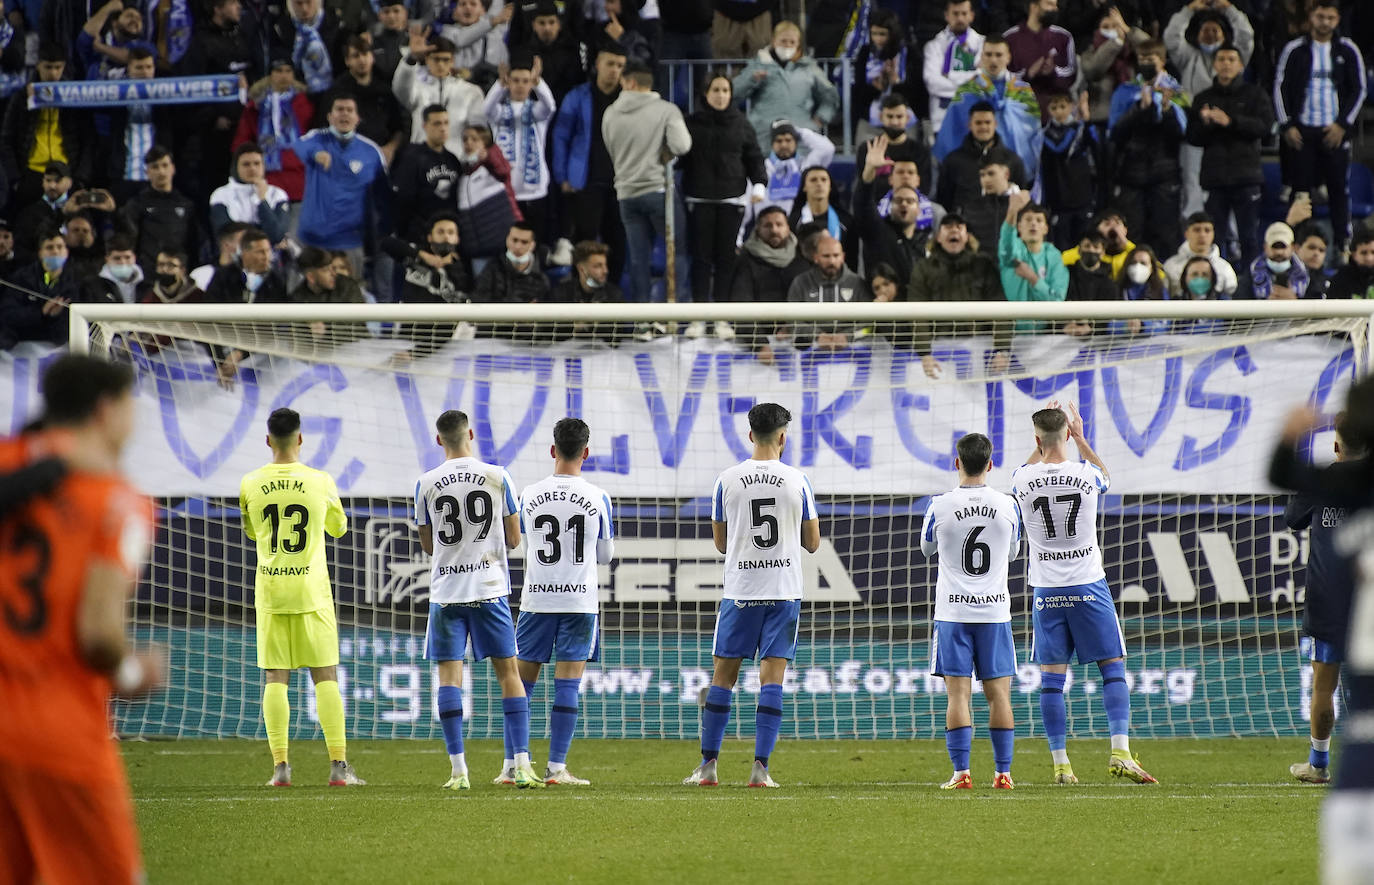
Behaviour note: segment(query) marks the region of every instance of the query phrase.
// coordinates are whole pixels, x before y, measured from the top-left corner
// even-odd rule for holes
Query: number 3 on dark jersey
[[[47,623],[47,603],[44,593],[46,580],[51,563],[51,547],[48,537],[32,524],[20,523],[15,529],[9,545],[9,555],[20,560],[31,559],[31,567],[19,574],[16,581],[27,600],[27,611],[22,611],[6,601],[4,605],[5,622],[12,631],[21,635],[30,635],[40,632]]]

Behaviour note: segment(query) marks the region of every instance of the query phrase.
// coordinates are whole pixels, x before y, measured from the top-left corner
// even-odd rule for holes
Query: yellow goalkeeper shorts
[[[264,669],[294,669],[302,667],[321,667],[337,665],[339,660],[337,624],[333,607],[310,612],[287,614],[275,614],[258,611],[256,615],[257,635],[258,667]]]

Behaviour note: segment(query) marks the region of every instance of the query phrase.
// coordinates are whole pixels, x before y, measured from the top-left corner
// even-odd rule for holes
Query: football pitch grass
[[[703,882],[1086,882],[1312,882],[1317,878],[1317,814],[1326,789],[1293,782],[1286,767],[1306,757],[1302,739],[1140,740],[1134,748],[1160,785],[1134,785],[1107,777],[1107,741],[1070,741],[1069,749],[1080,786],[1052,786],[1050,758],[1041,738],[1017,742],[1014,792],[993,791],[991,754],[984,730],[973,746],[974,791],[939,791],[951,768],[941,741],[783,741],[771,762],[779,790],[746,789],[753,741],[727,741],[720,762],[720,787],[681,786],[699,758],[694,741],[575,741],[569,767],[593,785],[522,791],[489,783],[500,767],[500,741],[470,741],[466,748],[474,788],[465,794],[442,791],[449,767],[440,741],[352,741],[348,754],[368,786],[330,789],[322,743],[293,742],[293,787],[263,787],[272,770],[265,742],[197,740],[123,744],[151,883],[386,883]],[[535,742],[540,772],[546,743]]]

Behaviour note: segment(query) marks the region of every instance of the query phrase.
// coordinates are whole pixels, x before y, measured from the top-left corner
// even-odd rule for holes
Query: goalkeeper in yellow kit
[[[329,780],[331,786],[364,785],[346,759],[345,714],[337,679],[338,636],[323,534],[338,538],[346,532],[347,522],[333,477],[298,462],[302,440],[300,415],[292,409],[279,408],[269,416],[267,442],[273,454],[272,462],[242,477],[240,496],[241,518],[244,532],[256,541],[257,559],[255,586],[258,666],[265,671],[262,711],[275,769],[268,786],[289,786],[292,781],[287,749],[290,712],[287,686],[292,670],[309,666],[315,689],[318,715],[331,761]]]

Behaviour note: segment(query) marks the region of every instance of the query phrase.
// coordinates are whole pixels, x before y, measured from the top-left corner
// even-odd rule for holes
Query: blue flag
[[[239,79],[237,75],[210,75],[189,77],[172,77],[141,80],[122,79],[44,82],[35,82],[30,107],[104,107],[123,106],[133,103],[164,104],[183,104],[237,100],[239,93]]]

